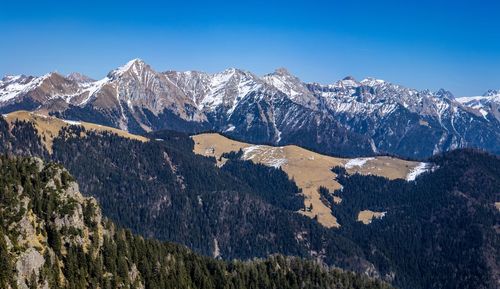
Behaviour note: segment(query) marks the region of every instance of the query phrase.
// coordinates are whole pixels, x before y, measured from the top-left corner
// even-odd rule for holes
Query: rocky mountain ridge
[[[0,111],[4,113],[20,109],[41,110],[66,119],[82,120],[120,128],[135,133],[166,129],[172,129],[191,133],[212,130],[246,141],[261,143],[302,145],[323,153],[352,156],[382,154],[395,154],[407,157],[421,158],[456,148],[475,147],[498,153],[500,145],[500,101],[498,91],[491,90],[480,97],[465,97],[455,98],[452,93],[443,89],[436,92],[415,90],[375,78],[367,78],[359,82],[350,76],[331,84],[306,83],[282,68],[261,77],[247,71],[231,68],[219,73],[211,74],[195,71],[178,72],[174,71],[158,72],[140,59],[135,59],[109,73],[105,78],[95,81],[81,75],[62,76],[56,73],[50,73],[41,77],[15,76],[4,77],[0,83]]]

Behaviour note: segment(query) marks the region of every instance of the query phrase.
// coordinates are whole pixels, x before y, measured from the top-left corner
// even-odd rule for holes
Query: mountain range
[[[455,98],[452,93],[443,89],[436,92],[426,90],[420,91],[370,77],[359,82],[350,76],[330,84],[306,83],[282,68],[261,77],[247,71],[232,68],[213,74],[195,71],[178,72],[172,71],[158,72],[140,59],[134,59],[123,66],[109,72],[105,78],[96,81],[77,73],[64,76],[54,72],[38,77],[21,75],[4,77],[0,82],[0,112],[5,113],[22,109],[45,113],[66,119],[86,121],[118,128],[134,133],[144,133],[161,129],[171,129],[191,133],[206,131],[218,131],[230,137],[253,143],[262,143],[278,145],[295,144],[326,154],[350,156],[390,154],[413,158],[423,158],[452,149],[468,147],[480,148],[495,153],[500,153],[500,91],[490,90],[482,96]]]

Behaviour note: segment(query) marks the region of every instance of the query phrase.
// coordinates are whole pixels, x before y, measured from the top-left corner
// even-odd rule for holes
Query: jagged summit
[[[212,74],[211,75],[212,78],[223,77],[227,78],[234,77],[246,77],[251,78],[258,79],[258,77],[250,71],[238,68],[228,68],[223,71]]]
[[[68,79],[74,81],[78,83],[87,83],[94,82],[95,80],[83,74],[76,72],[72,72],[65,77]]]
[[[138,58],[136,58],[129,61],[124,65],[119,67],[118,68],[111,71],[108,75],[109,78],[112,78],[121,76],[125,74],[129,74],[138,75],[144,70],[147,69],[151,69],[149,65],[147,64],[142,60]]]
[[[311,109],[317,108],[318,104],[318,100],[311,91],[307,88],[307,84],[302,81],[296,76],[291,74],[287,69],[283,68],[278,68],[274,73],[268,74],[262,78],[267,84],[276,89],[287,95],[290,100]]]
[[[127,70],[131,67],[135,65],[139,65],[142,66],[147,64],[141,59],[139,58],[135,58],[130,60],[129,60],[126,64],[118,68],[118,70],[123,69],[123,70]]]
[[[451,92],[443,88],[441,88],[435,93],[436,97],[441,98],[454,99],[455,97]]]
[[[140,59],[133,59],[122,66],[113,70],[104,79],[93,81],[75,73],[66,77],[53,73],[39,77],[23,76],[6,76],[0,82],[0,112],[4,113],[20,109],[32,110],[43,109],[68,118],[100,123],[137,133],[164,128],[192,131],[203,130],[223,131],[251,142],[294,143],[303,144],[307,139],[314,148],[329,153],[342,149],[370,154],[383,151],[411,156],[426,156],[453,148],[469,146],[495,148],[500,147],[500,123],[500,115],[498,111],[499,91],[490,90],[485,96],[469,98],[455,98],[452,93],[444,89],[434,92],[427,90],[420,91],[379,79],[370,77],[358,81],[350,75],[331,84],[306,83],[283,67],[261,77],[243,69],[231,68],[213,74],[196,71],[178,72],[174,71],[158,72]],[[401,142],[419,139],[426,133],[426,144],[405,144]],[[300,133],[310,137],[299,137]]]
[[[498,90],[491,89],[489,90],[482,95],[484,96],[495,96],[500,95],[500,89]]]
[[[25,77],[27,76],[20,74],[22,75],[13,75],[8,74],[4,75],[0,81],[5,82],[10,81],[14,81],[21,78]]]
[[[386,81],[381,79],[378,79],[374,77],[368,77],[364,79],[359,83],[362,83],[363,85],[374,86],[386,83]]]
[[[291,75],[291,74],[287,68],[283,67],[278,67],[280,68],[275,69],[274,73],[278,75]]]

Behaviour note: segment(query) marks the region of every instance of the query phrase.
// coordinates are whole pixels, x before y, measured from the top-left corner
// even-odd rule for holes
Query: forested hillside
[[[388,285],[349,273],[320,266],[313,262],[290,257],[274,256],[267,259],[244,262],[236,261],[226,262],[200,256],[181,246],[148,239],[133,234],[128,230],[117,228],[112,222],[102,219],[100,209],[94,198],[86,198],[81,195],[73,178],[63,167],[52,163],[46,164],[38,158],[14,158],[2,156],[0,160],[0,288],[9,288],[183,288],[333,288],[337,289],[360,288],[389,288]]]
[[[376,176],[347,175],[343,169],[336,167],[343,190],[338,192],[343,199],[336,211],[342,223],[347,224],[340,229],[340,233],[362,247],[368,259],[377,265],[382,274],[393,275],[395,284],[407,288],[500,288],[500,213],[494,204],[500,200],[500,157],[473,150],[462,150],[448,153],[430,159],[438,168],[433,172],[422,175],[414,183],[401,180],[390,181]],[[374,219],[369,226],[356,221],[358,213],[366,209],[386,213],[382,219]]]
[[[74,126],[66,128],[54,139],[52,155],[46,152],[32,125],[28,123],[15,123],[11,128],[0,119],[2,137],[0,145],[3,151],[13,154],[38,155],[63,164],[81,185],[84,195],[96,197],[103,209],[103,213],[120,225],[144,236],[181,243],[205,255],[224,259],[264,257],[277,253],[315,259],[320,262],[363,273],[389,281],[401,288],[498,288],[500,277],[500,239],[499,235],[500,213],[494,206],[500,199],[500,162],[498,157],[477,151],[457,150],[428,160],[433,166],[432,171],[418,177],[416,181],[392,180],[374,176],[350,175],[340,167],[334,169],[343,189],[334,193],[343,200],[337,205],[323,187],[321,192],[325,204],[332,207],[342,226],[338,229],[326,229],[313,220],[296,213],[301,206],[303,197],[294,182],[289,180],[283,171],[241,160],[238,154],[226,155],[228,159],[224,166],[217,168],[215,159],[193,154],[193,141],[185,134],[166,131],[150,134],[151,142],[141,142],[106,133],[97,133]],[[362,211],[380,214],[365,224],[357,220]]]
[[[296,213],[303,205],[302,196],[294,183],[280,170],[235,159],[226,163],[227,167],[218,168],[214,159],[193,154],[193,141],[185,134],[168,131],[155,134],[149,143],[123,138],[113,134],[85,131],[85,137],[80,137],[84,129],[75,125],[62,130],[59,136],[53,139],[52,154],[45,153],[47,159],[62,163],[80,183],[82,192],[97,199],[102,207],[104,214],[122,226],[144,236],[181,243],[203,254],[224,259],[265,257],[275,253],[316,259],[327,264],[367,273],[371,276],[377,276],[377,269],[364,260],[363,254],[353,242],[322,226],[314,220]],[[30,123],[17,123],[7,139],[11,148],[18,138],[27,139],[35,143],[40,143]],[[39,154],[23,144],[21,153],[29,155]]]

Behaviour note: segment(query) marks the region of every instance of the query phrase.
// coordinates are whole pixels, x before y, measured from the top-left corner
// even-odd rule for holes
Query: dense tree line
[[[33,156],[38,156],[47,157],[48,153],[42,144],[41,139],[38,135],[36,129],[32,123],[21,121],[15,121],[11,131],[9,125],[3,117],[0,117],[0,153],[9,153],[14,155]]]
[[[280,168],[278,169],[260,164],[256,164],[251,161],[247,161],[240,159],[243,153],[240,148],[239,152],[233,152],[225,154],[221,156],[228,159],[222,168],[222,170],[230,173],[231,175],[240,177],[244,183],[251,187],[253,192],[271,205],[293,211],[297,211],[302,208],[304,203],[303,198],[299,189],[295,183],[291,182],[287,174]]]

